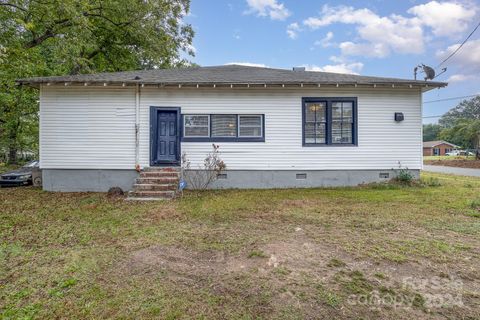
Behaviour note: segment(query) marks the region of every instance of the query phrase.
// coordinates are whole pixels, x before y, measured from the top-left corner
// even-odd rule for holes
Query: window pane
[[[315,123],[306,123],[305,126],[305,143],[315,143]]]
[[[184,136],[187,137],[208,137],[208,127],[185,127]]]
[[[307,122],[314,121],[315,121],[315,113],[316,107],[315,109],[315,104],[312,104],[308,103],[306,104],[305,105],[305,118]]]
[[[342,119],[343,117],[343,122],[352,122],[353,116],[353,112],[352,114],[353,107],[351,102],[344,102],[342,103],[343,109],[343,114]]]
[[[237,117],[236,115],[211,115],[212,126],[212,130],[211,135],[213,137],[236,137],[237,133],[236,121]]]
[[[248,115],[244,116],[240,115],[239,118],[239,136],[242,137],[261,137],[262,135],[262,116],[260,115]]]
[[[323,101],[318,103],[307,103],[305,106],[305,112],[306,120],[307,122],[311,121],[324,122],[326,118],[326,105]]]
[[[325,103],[319,103],[316,109],[316,121],[319,122],[325,122],[326,120],[326,107]]]
[[[337,121],[332,123],[332,143],[341,143],[342,137],[342,127],[341,122],[340,122]]]
[[[342,118],[342,103],[340,102],[335,102],[333,103],[332,104],[332,120],[341,120]]]
[[[351,124],[344,123],[342,126],[342,140],[341,138],[342,143],[350,144],[353,143],[352,136],[352,131]]]
[[[184,137],[209,137],[209,115],[184,115]]]
[[[326,137],[325,130],[326,128],[324,123],[316,123],[316,143],[320,143],[321,144],[326,143]]]
[[[240,127],[239,134],[239,136],[244,137],[260,137],[262,136],[261,127]]]
[[[186,115],[185,118],[185,126],[208,126],[208,115]]]
[[[245,126],[261,126],[262,124],[262,120],[261,116],[239,116],[240,122],[240,127]]]

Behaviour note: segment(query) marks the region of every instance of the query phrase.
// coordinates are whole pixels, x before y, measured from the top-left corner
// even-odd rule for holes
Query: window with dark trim
[[[303,98],[302,109],[303,133],[303,146],[352,146],[357,145],[357,98]]]
[[[183,125],[183,130],[182,141],[189,142],[219,142],[223,141],[252,142],[261,142],[265,141],[264,132],[264,114],[185,114],[182,121]]]

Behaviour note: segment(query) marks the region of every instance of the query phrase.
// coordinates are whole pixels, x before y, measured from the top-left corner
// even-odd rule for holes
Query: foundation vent
[[[227,179],[227,174],[218,174],[217,177],[217,179]]]
[[[388,179],[389,177],[389,173],[379,173],[379,178],[384,179]]]
[[[305,173],[297,173],[296,175],[296,179],[299,180],[303,180],[307,179],[307,174]]]

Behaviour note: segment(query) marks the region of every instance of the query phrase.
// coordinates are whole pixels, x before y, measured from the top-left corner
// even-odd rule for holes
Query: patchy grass
[[[183,198],[171,202],[137,203],[108,198],[103,193],[50,193],[32,187],[0,189],[0,317],[8,319],[77,318],[211,318],[274,319],[321,318],[479,318],[480,281],[477,272],[480,261],[480,221],[477,216],[480,187],[480,179],[428,173],[422,175],[422,182],[411,185],[386,184],[348,188],[271,190],[235,190],[186,192]],[[448,296],[459,297],[464,306],[448,300]],[[441,306],[432,303],[432,298],[444,298]],[[398,306],[387,303],[397,297]],[[372,303],[379,296],[384,303]]]

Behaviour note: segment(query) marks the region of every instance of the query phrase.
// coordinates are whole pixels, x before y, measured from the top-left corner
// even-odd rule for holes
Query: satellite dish
[[[431,80],[435,78],[435,70],[432,68],[428,66],[422,64],[423,70],[425,74],[425,76],[424,80]]]
[[[424,80],[426,81],[428,80],[432,80],[434,79],[436,75],[435,70],[431,67],[427,66],[423,64],[421,64],[414,68],[414,78],[416,81],[417,73],[418,69],[421,68],[423,73],[425,74]],[[446,69],[445,67],[443,71],[442,73],[446,71]]]

